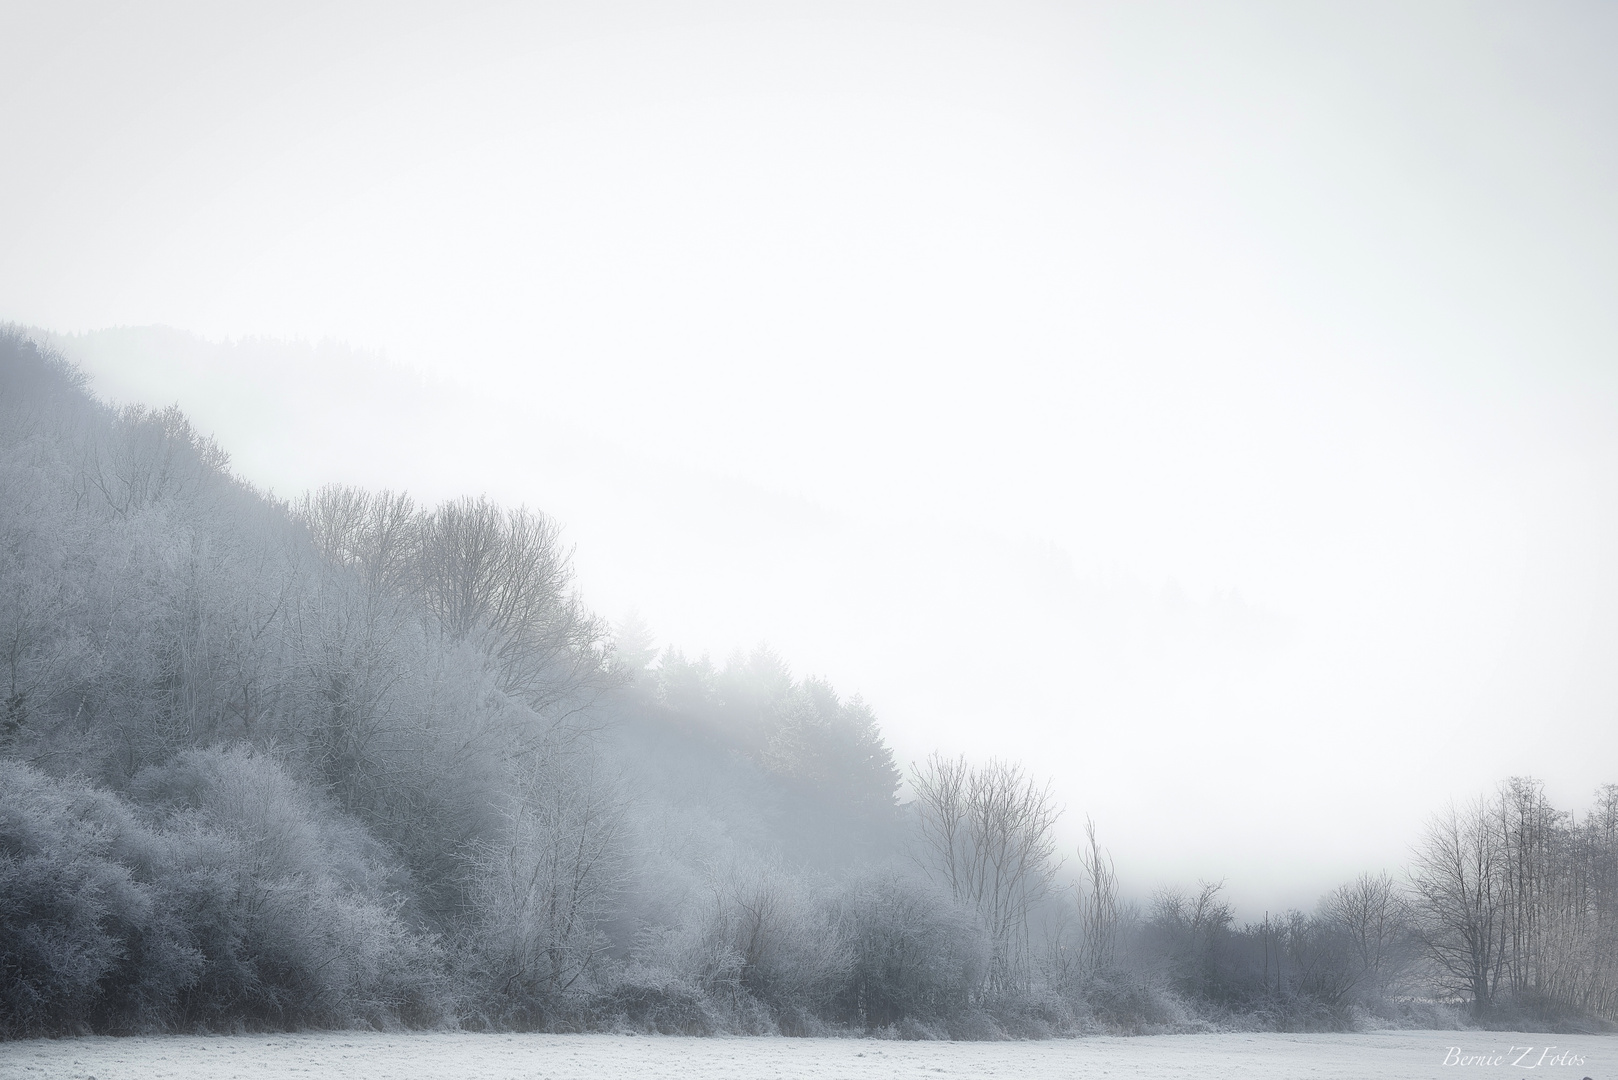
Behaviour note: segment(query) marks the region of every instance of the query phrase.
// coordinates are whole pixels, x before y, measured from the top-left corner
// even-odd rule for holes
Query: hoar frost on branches
[[[625,846],[626,802],[589,752],[543,752],[526,764],[506,811],[503,836],[479,845],[470,860],[475,918],[464,948],[491,996],[485,1007],[499,1018],[531,1026],[558,1009],[566,996],[585,987],[610,944],[601,926],[612,914],[628,874]]]
[[[922,841],[920,859],[924,869],[958,901],[975,911],[990,936],[994,950],[985,988],[992,994],[1027,989],[1032,971],[1029,941],[1029,917],[1033,907],[1048,895],[1056,875],[1054,828],[1060,813],[1048,787],[1038,787],[1020,765],[996,761],[974,768],[962,757],[948,759],[936,753],[915,771],[913,785],[916,791]]]

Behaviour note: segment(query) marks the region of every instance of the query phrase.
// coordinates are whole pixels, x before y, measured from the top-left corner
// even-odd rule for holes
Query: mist
[[[1205,560],[1224,523],[1254,545],[1241,576],[1158,571],[1120,538],[1103,547],[1096,538],[1145,523],[1079,488],[1094,471],[1082,457],[1037,467],[1066,513],[1095,520],[1068,544],[1035,526],[1041,500],[996,516],[983,507],[1005,493],[945,494],[954,466],[935,463],[900,473],[886,508],[770,482],[761,470],[680,465],[571,417],[546,418],[503,386],[416,372],[342,347],[252,342],[221,346],[161,331],[122,331],[59,339],[113,401],[179,401],[207,432],[231,432],[232,461],[246,476],[288,495],[334,482],[407,490],[431,499],[478,493],[545,508],[565,524],[589,602],[618,620],[637,612],[662,644],[722,659],[768,642],[805,674],[825,675],[872,701],[903,763],[940,748],[1043,762],[1070,814],[1062,826],[1070,848],[1084,814],[1101,821],[1129,878],[1142,891],[1168,880],[1222,879],[1254,914],[1283,902],[1303,906],[1364,867],[1395,868],[1408,857],[1410,823],[1509,775],[1543,776],[1564,801],[1583,800],[1607,775],[1613,676],[1598,658],[1613,638],[1612,573],[1603,563],[1612,502],[1572,430],[1500,431],[1414,407],[1401,418],[1389,397],[1319,403],[1311,419],[1380,426],[1380,437],[1307,433],[1297,417],[1251,417],[1205,452],[1226,453],[1258,423],[1293,426],[1294,441],[1219,478],[1190,505],[1160,498],[1148,464],[1132,497],[1169,539]],[[1309,453],[1338,455],[1337,467],[1260,496]],[[1005,448],[984,449],[1012,486],[1022,467]],[[1140,435],[1114,431],[1114,460],[1142,448]],[[1242,521],[1213,497],[1245,488]],[[1586,444],[1610,452],[1605,435],[1586,429]]]
[[[582,604],[716,670],[766,644],[798,680],[820,678],[869,705],[904,777],[901,802],[930,753],[1027,763],[1065,810],[1053,833],[1074,868],[1086,817],[1097,823],[1128,896],[1218,880],[1241,919],[1315,902],[1362,871],[1403,873],[1423,822],[1515,777],[1536,777],[1555,806],[1586,807],[1618,758],[1618,431],[1616,74],[1617,15],[1599,4],[1294,7],[1289,5],[359,6],[286,5],[259,12],[17,6],[0,16],[0,131],[13,165],[0,172],[0,314],[81,367],[101,401],[178,407],[229,454],[234,477],[285,500],[334,485],[409,492],[426,508],[467,496],[538,509],[560,524]]]

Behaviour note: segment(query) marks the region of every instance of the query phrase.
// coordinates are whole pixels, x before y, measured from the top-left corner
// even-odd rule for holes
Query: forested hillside
[[[18,334],[0,339],[0,653],[4,682],[0,808],[3,934],[0,1025],[8,1031],[446,1021],[534,1025],[571,1017],[655,954],[672,986],[635,989],[697,1010],[678,1022],[701,1026],[710,986],[740,977],[717,933],[742,933],[731,908],[761,889],[807,905],[810,893],[782,875],[827,873],[888,854],[897,840],[897,771],[869,710],[818,681],[798,682],[766,651],[718,670],[668,654],[656,668],[615,654],[607,625],[579,604],[554,521],[472,499],[421,508],[405,495],[327,489],[291,505],[272,501],[231,475],[226,455],[175,411],[111,410],[89,399],[76,372]]]
[[[556,521],[474,497],[422,506],[405,493],[329,488],[284,503],[232,475],[226,453],[175,410],[113,409],[93,399],[72,367],[14,329],[0,339],[0,1035],[352,1025],[805,1033],[830,1030],[962,1038],[1182,1029],[1221,1022],[1294,1028],[1349,1026],[1372,1014],[1410,1023],[1456,1018],[1441,1003],[1468,1003],[1474,1018],[1530,1015],[1560,1022],[1618,1015],[1618,794],[1578,821],[1551,808],[1530,781],[1431,827],[1407,880],[1370,874],[1326,897],[1318,910],[1239,925],[1214,884],[1129,903],[1097,838],[1062,866],[1050,793],[1020,765],[931,758],[912,771],[915,800],[900,806],[901,774],[868,706],[762,648],[717,666],[612,630],[580,601]]]

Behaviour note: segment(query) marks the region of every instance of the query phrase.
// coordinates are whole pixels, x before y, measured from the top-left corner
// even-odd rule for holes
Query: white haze
[[[482,490],[564,520],[588,600],[613,617],[636,607],[663,643],[722,658],[758,642],[873,703],[902,761],[939,749],[1021,758],[1056,782],[1071,837],[1092,814],[1130,889],[1223,876],[1243,909],[1302,904],[1359,869],[1396,868],[1427,813],[1516,773],[1543,777],[1557,805],[1582,805],[1598,782],[1618,780],[1618,265],[1618,8],[1593,4],[1261,5],[281,5],[8,5],[0,15],[0,317],[64,332],[165,323],[211,338],[331,339],[347,346],[212,345],[176,334],[91,335],[64,343],[118,400],[177,401],[223,443],[245,477],[286,494],[333,480],[407,488],[427,499]]]

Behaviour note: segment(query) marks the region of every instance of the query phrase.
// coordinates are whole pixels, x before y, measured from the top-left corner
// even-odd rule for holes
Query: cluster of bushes
[[[1312,915],[1294,910],[1239,925],[1230,906],[1221,899],[1219,884],[1204,884],[1193,894],[1167,888],[1154,895],[1147,915],[1132,929],[1128,946],[1138,970],[1146,972],[1213,1022],[1288,1031],[1339,1030],[1354,1027],[1361,1016],[1390,1017],[1393,1004],[1409,995],[1419,954],[1397,886],[1389,876],[1367,874],[1327,895]]]
[[[457,1023],[500,1029],[636,1029],[672,1033],[888,1030],[909,1036],[966,1035],[997,1030],[976,1011],[975,991],[988,964],[989,943],[971,914],[924,880],[892,870],[870,870],[833,883],[773,867],[720,873],[678,926],[641,927],[623,956],[578,945],[544,922],[558,911],[508,911],[486,897],[460,935],[433,933],[413,909],[398,868],[365,829],[265,754],[237,749],[192,751],[138,773],[127,799],[75,779],[56,779],[22,762],[0,760],[0,1031],[8,1037],[87,1029],[101,1032]],[[513,895],[508,864],[484,888]],[[602,936],[603,911],[579,913]]]
[[[136,776],[143,807],[80,781],[55,779],[21,762],[0,761],[0,1032],[12,1037],[77,1028],[110,1032],[233,1027],[248,1022],[284,1027],[421,1022],[443,1014],[442,952],[434,940],[412,928],[381,886],[389,872],[382,854],[364,830],[309,798],[273,760],[244,751],[191,751]]]

